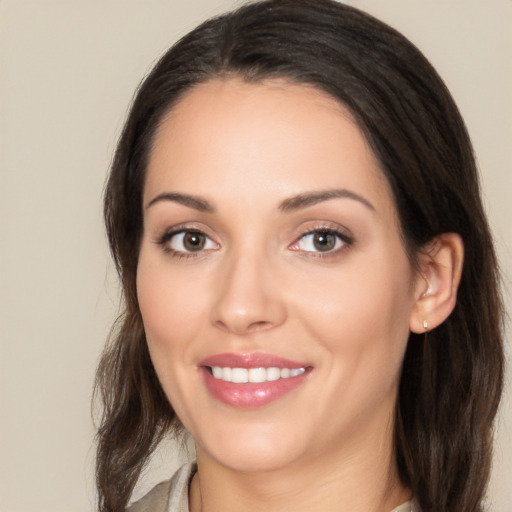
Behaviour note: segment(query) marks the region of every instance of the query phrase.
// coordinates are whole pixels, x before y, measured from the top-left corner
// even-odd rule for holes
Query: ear
[[[463,241],[457,233],[444,233],[430,241],[419,254],[418,260],[420,272],[416,280],[414,292],[415,296],[415,302],[410,317],[410,330],[415,333],[421,333],[431,330],[441,324],[450,315],[456,304],[457,291],[461,277],[464,255]]]

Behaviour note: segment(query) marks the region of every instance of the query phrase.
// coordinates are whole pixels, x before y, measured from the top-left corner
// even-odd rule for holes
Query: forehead
[[[207,196],[229,191],[231,183],[233,193],[246,195],[248,199],[265,190],[280,191],[283,196],[310,190],[348,187],[390,200],[388,184],[372,151],[350,112],[337,100],[313,87],[277,80],[254,83],[232,78],[227,80],[213,80],[194,87],[176,104],[163,120],[156,134],[149,162],[145,196],[158,193],[162,188],[193,189],[195,193]]]

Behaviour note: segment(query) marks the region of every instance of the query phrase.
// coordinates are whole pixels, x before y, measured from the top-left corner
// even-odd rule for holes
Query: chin
[[[215,440],[211,439],[198,442],[198,459],[203,455],[213,459],[219,464],[234,471],[248,473],[277,471],[290,465],[300,457],[299,443],[295,443],[290,435],[264,432],[256,432],[252,429],[238,430],[230,428],[223,435],[217,436]]]

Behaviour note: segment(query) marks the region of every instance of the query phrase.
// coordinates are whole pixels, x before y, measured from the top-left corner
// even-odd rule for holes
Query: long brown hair
[[[164,436],[181,427],[159,384],[148,353],[135,285],[142,226],[142,197],[146,166],[154,134],[164,116],[189,88],[213,78],[234,75],[253,82],[276,77],[314,86],[342,102],[352,113],[371,146],[393,190],[406,248],[414,265],[415,254],[430,240],[447,231],[461,234],[465,248],[465,263],[455,311],[425,339],[411,333],[404,361],[395,420],[396,459],[402,481],[412,489],[424,512],[479,512],[490,471],[492,428],[503,384],[502,312],[497,265],[492,239],[483,210],[474,156],[465,125],[449,92],[426,58],[401,34],[363,12],[331,0],[271,0],[252,3],[226,15],[207,21],[188,34],[165,54],[140,86],[118,144],[105,192],[104,213],[111,250],[121,279],[125,310],[115,326],[97,371],[97,388],[105,406],[98,434],[97,477],[100,512],[120,512],[125,509],[135,484],[152,451]]]

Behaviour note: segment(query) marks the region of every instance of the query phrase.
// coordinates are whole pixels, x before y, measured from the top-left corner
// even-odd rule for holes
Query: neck
[[[398,475],[391,442],[386,442],[382,439],[368,440],[367,436],[362,447],[355,441],[341,453],[336,448],[321,457],[311,458],[302,463],[271,470],[250,473],[231,470],[212,459],[201,448],[197,447],[198,472],[193,479],[190,491],[190,512],[310,512],[315,509],[324,512],[387,512],[411,498],[410,492],[401,482]]]

